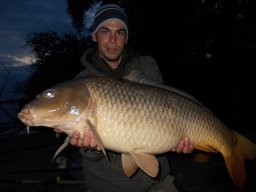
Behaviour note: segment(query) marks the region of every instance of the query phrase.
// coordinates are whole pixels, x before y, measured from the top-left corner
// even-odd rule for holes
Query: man
[[[145,77],[157,83],[162,83],[162,77],[158,67],[154,59],[148,56],[141,56],[133,50],[127,47],[128,35],[128,20],[126,14],[119,6],[112,4],[108,4],[102,6],[97,10],[92,28],[93,28],[92,39],[97,45],[97,47],[86,50],[81,60],[86,69],[79,74],[76,78],[87,76],[100,75],[107,75],[116,78],[122,78],[127,75],[133,70],[139,70],[144,73]],[[174,178],[169,173],[169,166],[167,157],[164,155],[157,156],[160,166],[159,176],[156,178],[152,178],[147,175],[143,171],[139,170],[130,178],[124,174],[122,167],[120,154],[112,152],[108,152],[109,161],[105,158],[92,132],[88,129],[86,129],[83,141],[79,140],[79,132],[74,132],[70,142],[71,144],[81,148],[80,150],[82,157],[86,188],[91,192],[143,192],[147,191],[152,192],[160,191],[164,192],[177,191],[173,183]],[[180,142],[176,149],[177,152],[190,153],[193,149],[193,144],[186,138]]]

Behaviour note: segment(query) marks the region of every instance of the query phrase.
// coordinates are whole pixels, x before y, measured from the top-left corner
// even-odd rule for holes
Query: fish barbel
[[[156,177],[158,173],[158,162],[155,155],[168,152],[175,148],[179,141],[185,137],[189,137],[193,142],[196,149],[209,152],[220,152],[224,158],[228,170],[233,182],[238,189],[244,189],[246,181],[246,176],[244,159],[256,159],[256,145],[245,137],[224,125],[211,111],[191,97],[172,90],[133,82],[125,80],[118,80],[107,77],[90,77],[63,82],[44,91],[32,101],[24,106],[18,115],[19,119],[28,126],[43,126],[52,128],[56,128],[66,133],[70,137],[75,130],[80,132],[80,140],[83,137],[85,128],[91,129],[105,154],[105,149],[111,150],[122,154],[122,163],[124,171],[127,176],[133,175],[138,167],[152,177]]]

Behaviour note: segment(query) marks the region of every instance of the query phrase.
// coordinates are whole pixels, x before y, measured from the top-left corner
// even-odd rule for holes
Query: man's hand
[[[192,153],[194,148],[194,144],[192,142],[189,138],[185,138],[181,140],[180,141],[178,145],[177,145],[175,149],[171,150],[176,152],[178,153],[182,153],[181,152],[185,154],[190,153]]]
[[[100,152],[101,148],[96,139],[94,135],[90,130],[91,129],[86,128],[84,133],[84,137],[81,141],[80,137],[80,133],[78,131],[74,131],[74,133],[72,135],[70,142],[70,144],[81,148],[90,149],[94,149]]]

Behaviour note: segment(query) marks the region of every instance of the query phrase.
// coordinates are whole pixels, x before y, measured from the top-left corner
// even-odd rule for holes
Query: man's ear
[[[96,42],[97,41],[96,36],[94,33],[92,36],[92,41]]]

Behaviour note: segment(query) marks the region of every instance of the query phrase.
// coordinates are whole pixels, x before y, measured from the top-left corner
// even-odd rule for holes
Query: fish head
[[[43,126],[47,127],[60,129],[61,131],[66,132],[69,130],[73,130],[79,127],[85,126],[85,122],[88,106],[90,95],[88,90],[83,81],[73,81],[75,80],[57,84],[57,85],[45,90],[38,95],[37,95],[35,99],[25,105],[18,114],[18,118],[27,126]]]

